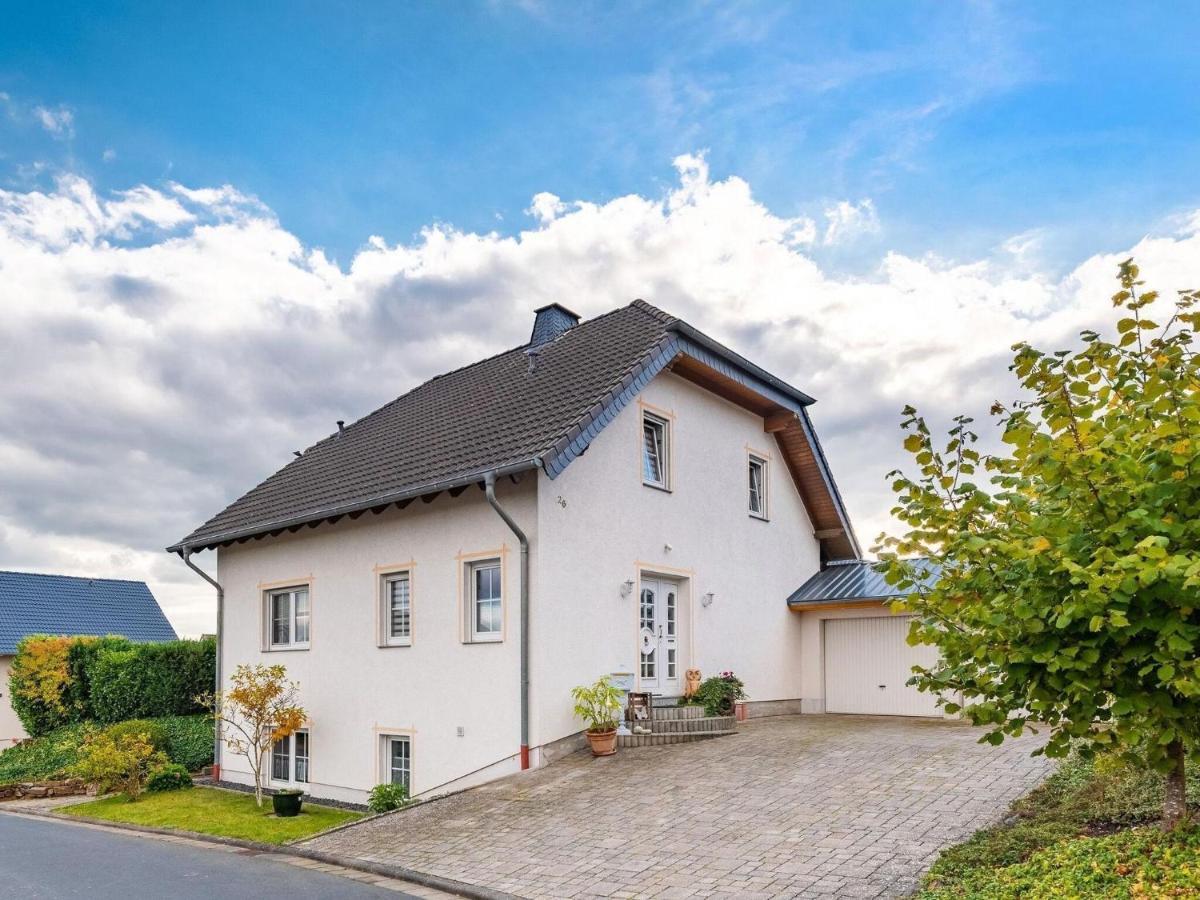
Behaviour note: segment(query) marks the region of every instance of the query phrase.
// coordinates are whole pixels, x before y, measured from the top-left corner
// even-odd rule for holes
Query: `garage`
[[[933,717],[944,716],[934,696],[907,685],[914,666],[933,666],[937,660],[937,649],[927,645],[911,646],[906,642],[912,617],[892,614],[891,604],[902,595],[888,583],[874,560],[832,561],[788,597],[788,607],[801,620],[797,650],[802,712]],[[940,575],[940,567],[931,560],[914,561],[923,581],[931,585]]]
[[[825,711],[831,713],[916,716],[941,716],[935,696],[907,685],[913,665],[932,665],[937,659],[936,649],[926,645],[910,646],[906,641],[911,619],[905,615],[824,619],[824,627]]]

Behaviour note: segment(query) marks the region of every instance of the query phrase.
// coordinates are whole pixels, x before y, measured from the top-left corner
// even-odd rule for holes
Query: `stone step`
[[[674,733],[670,734],[656,733],[641,735],[617,735],[618,747],[632,748],[636,747],[657,746],[705,740],[735,734],[733,730],[726,731]]]
[[[653,721],[663,721],[685,719],[696,719],[706,717],[705,709],[700,706],[676,706],[654,707],[651,713]]]
[[[650,726],[652,733],[696,733],[733,731],[736,727],[736,717],[693,717],[677,719],[654,720]]]

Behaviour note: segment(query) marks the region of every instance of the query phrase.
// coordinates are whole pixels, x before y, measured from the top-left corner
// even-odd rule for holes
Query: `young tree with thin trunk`
[[[303,727],[306,717],[304,709],[298,704],[299,684],[287,679],[286,669],[283,665],[259,666],[238,665],[230,679],[230,689],[218,695],[215,703],[210,696],[205,702],[222,726],[222,740],[231,751],[246,757],[255,780],[255,796],[259,808],[263,805],[263,768],[269,752],[276,741],[286,738]]]
[[[1200,291],[1181,292],[1168,321],[1161,325],[1148,317],[1157,294],[1141,291],[1138,268],[1129,259],[1120,265],[1115,339],[1084,331],[1080,348],[1046,353],[1018,343],[1012,367],[1025,399],[991,409],[1003,433],[1004,452],[981,456],[969,417],[957,417],[946,444],[936,447],[924,419],[908,406],[902,426],[919,475],[890,474],[899,499],[894,513],[910,530],[904,538],[880,538],[889,581],[912,594],[899,607],[916,614],[909,642],[937,645],[940,663],[915,670],[914,684],[940,695],[948,712],[962,711],[973,723],[989,727],[983,740],[995,745],[1039,722],[1050,728],[1045,754],[1114,752],[1166,775],[1163,821],[1169,829],[1186,820],[1185,773],[1188,759],[1200,749],[1200,372],[1192,338],[1200,324]],[[942,562],[941,578],[929,585],[905,557],[932,556]]]

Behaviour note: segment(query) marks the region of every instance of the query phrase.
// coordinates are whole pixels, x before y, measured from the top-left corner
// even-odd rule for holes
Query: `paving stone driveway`
[[[976,744],[980,732],[962,723],[915,719],[837,716],[790,716],[742,724],[737,735],[697,743],[623,750],[608,759],[592,759],[585,750],[550,766],[312,840],[321,849],[399,865],[530,898],[619,897],[898,897],[911,892],[938,850],[1001,816],[1009,802],[1046,777],[1050,764],[1028,756],[1039,740],[1031,736],[995,748]]]

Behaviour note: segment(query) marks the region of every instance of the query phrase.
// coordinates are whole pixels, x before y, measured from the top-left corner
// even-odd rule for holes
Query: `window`
[[[469,641],[501,641],[503,620],[501,563],[498,558],[469,563],[467,567],[468,583],[468,601]]]
[[[269,641],[269,649],[305,649],[309,646],[310,632],[310,613],[309,594],[307,586],[280,590],[274,590],[267,593],[267,606]]]
[[[383,643],[388,646],[406,646],[411,644],[411,581],[409,571],[386,574],[382,579],[382,619]]]
[[[309,782],[309,734],[305,729],[274,742],[271,751],[271,780],[276,781],[305,784]]]
[[[767,463],[764,459],[751,455],[748,462],[749,492],[748,508],[751,515],[760,518],[767,518]]]
[[[667,489],[669,484],[669,444],[669,432],[668,421],[648,413],[643,413],[643,483],[652,486]]]
[[[401,785],[409,790],[411,783],[411,745],[409,736],[384,735],[383,739],[384,747],[383,765],[384,763],[383,779],[385,783]]]

